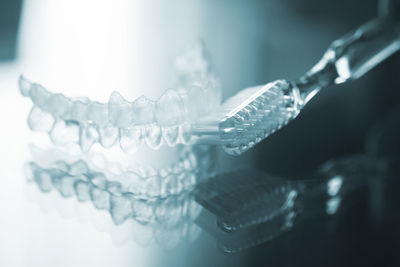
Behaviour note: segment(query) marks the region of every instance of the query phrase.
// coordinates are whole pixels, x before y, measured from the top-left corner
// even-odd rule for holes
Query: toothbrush
[[[322,89],[331,85],[338,84],[357,79],[400,49],[400,23],[388,17],[386,18],[378,18],[370,21],[332,43],[318,63],[303,76],[296,80],[279,80],[271,82],[263,86],[258,86],[245,89],[229,99],[213,112],[201,118],[192,125],[192,133],[197,143],[206,144],[220,144],[229,155],[240,155],[287,124],[298,115],[304,106]]]

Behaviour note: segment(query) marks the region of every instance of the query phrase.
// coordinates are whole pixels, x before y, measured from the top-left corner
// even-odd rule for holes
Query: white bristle
[[[230,154],[234,155],[238,155],[246,151],[285,125],[299,113],[296,96],[292,91],[296,89],[291,88],[290,83],[284,80],[277,80],[266,85],[245,89],[229,99],[216,111],[201,120],[194,125],[194,134],[198,136],[202,139],[212,140],[223,145],[225,151]]]

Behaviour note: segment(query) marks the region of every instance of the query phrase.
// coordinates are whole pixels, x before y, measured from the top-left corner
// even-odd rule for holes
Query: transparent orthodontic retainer
[[[212,72],[202,43],[197,43],[194,47],[178,58],[175,63],[175,69],[176,75],[173,89],[167,89],[156,102],[142,95],[133,101],[128,101],[115,91],[111,94],[108,103],[103,103],[92,101],[85,97],[69,98],[60,93],[52,93],[40,84],[32,82],[21,75],[19,81],[19,87],[22,95],[31,99],[33,106],[28,117],[28,126],[33,131],[46,132],[54,144],[62,146],[73,144],[78,144],[83,152],[89,151],[93,145],[97,143],[107,149],[118,144],[124,152],[132,154],[136,152],[144,145],[155,150],[164,145],[173,147],[179,144],[187,145],[191,143],[191,134],[190,129],[191,123],[220,104],[221,88],[219,80]]]
[[[28,117],[28,126],[32,131],[47,132],[53,144],[58,145],[53,149],[31,148],[33,161],[27,164],[27,175],[31,181],[37,184],[40,191],[44,193],[58,192],[62,198],[76,198],[79,202],[91,203],[95,209],[108,212],[114,225],[125,225],[134,222],[148,226],[159,234],[160,227],[165,230],[179,228],[181,239],[190,232],[193,219],[197,217],[200,207],[192,200],[191,192],[197,181],[208,177],[213,171],[213,149],[205,146],[191,146],[188,126],[190,122],[219,103],[220,95],[219,81],[211,71],[201,42],[176,60],[175,89],[169,89],[155,102],[143,96],[132,102],[126,100],[117,92],[113,92],[108,103],[95,102],[85,98],[68,98],[61,94],[52,94],[38,83],[33,83],[21,76],[19,82],[19,87],[22,95],[30,98],[34,105]],[[149,165],[143,165],[136,162],[145,147],[159,154],[164,148],[173,150],[172,157],[160,168]],[[119,157],[113,158],[114,151],[119,151]],[[99,161],[93,158],[103,158]]]

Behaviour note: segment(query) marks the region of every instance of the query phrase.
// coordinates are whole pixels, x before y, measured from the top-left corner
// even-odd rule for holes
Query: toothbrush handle
[[[387,19],[375,19],[363,25],[354,31],[333,42],[325,54],[324,58],[334,63],[338,76],[334,82],[341,83],[348,80],[357,79],[384,60],[400,49],[400,23]]]
[[[357,79],[384,60],[400,49],[400,22],[389,18],[375,19],[366,23],[355,30],[336,40],[332,43],[319,62],[308,72],[293,83],[294,87],[298,89],[301,96],[302,105],[306,104],[319,90],[330,85],[342,83],[351,80]]]

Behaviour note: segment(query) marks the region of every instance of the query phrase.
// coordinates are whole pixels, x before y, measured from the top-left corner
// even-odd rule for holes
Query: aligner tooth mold
[[[19,88],[22,95],[31,99],[34,106],[28,117],[28,126],[33,131],[48,132],[51,141],[57,145],[64,145],[72,143],[78,144],[83,152],[89,151],[94,144],[98,143],[107,149],[118,143],[122,150],[127,153],[134,153],[144,144],[153,149],[159,149],[162,145],[173,146],[180,144],[189,144],[191,140],[190,135],[190,124],[200,116],[207,112],[220,103],[221,88],[219,81],[211,71],[203,44],[200,42],[176,60],[175,68],[176,70],[175,89],[167,89],[156,102],[142,96],[131,102],[123,98],[119,93],[114,91],[110,96],[108,103],[102,103],[83,98],[69,98],[59,93],[52,93],[38,83],[33,83],[21,75],[19,79]]]
[[[56,196],[63,199],[67,198],[75,202],[78,210],[90,207],[98,217],[92,224],[104,230],[104,221],[108,218],[118,235],[117,239],[127,237],[131,231],[139,244],[148,245],[151,240],[169,248],[176,246],[178,242],[184,239],[190,241],[195,240],[201,230],[193,223],[202,209],[194,200],[191,193],[198,181],[210,177],[213,172],[212,147],[191,146],[190,127],[192,121],[218,104],[220,97],[220,87],[218,79],[210,71],[208,62],[204,60],[204,49],[202,45],[198,45],[176,61],[177,76],[174,89],[169,89],[155,102],[143,96],[131,102],[125,99],[117,92],[112,93],[108,103],[93,102],[86,98],[68,98],[61,94],[52,94],[39,84],[32,83],[21,75],[18,86],[22,95],[31,99],[33,103],[33,107],[28,117],[28,124],[31,130],[48,133],[51,142],[60,146],[44,150],[33,145],[30,147],[33,160],[27,164],[27,177],[37,185],[43,196]],[[157,161],[156,156],[160,159],[161,166],[149,166]],[[129,231],[128,235],[120,228]],[[176,162],[169,162],[177,157]],[[140,149],[140,153],[132,154]],[[106,149],[102,149],[97,143]]]

